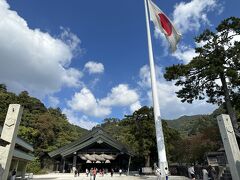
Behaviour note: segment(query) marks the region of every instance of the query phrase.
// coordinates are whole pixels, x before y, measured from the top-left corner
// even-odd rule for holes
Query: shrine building
[[[129,172],[129,168],[133,154],[127,147],[113,138],[108,134],[100,127],[95,127],[88,133],[79,139],[56,150],[49,153],[49,156],[53,159],[54,163],[53,171],[58,172],[71,172],[76,170],[85,171],[86,168],[90,170],[90,169],[95,167],[99,169],[102,169],[110,171],[112,168],[116,170],[121,169]]]

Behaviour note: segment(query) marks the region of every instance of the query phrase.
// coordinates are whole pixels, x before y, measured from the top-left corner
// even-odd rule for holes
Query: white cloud
[[[113,88],[112,87],[111,93],[108,94],[107,97],[104,98],[100,100],[100,104],[106,106],[126,106],[135,103],[137,100],[138,102],[139,97],[136,91],[137,90],[131,89],[130,90],[127,84],[119,84],[119,85]]]
[[[131,112],[133,112],[141,108],[141,103],[138,101],[137,101],[131,105],[130,108]]]
[[[104,65],[102,63],[98,63],[93,61],[90,61],[85,64],[85,69],[87,69],[90,74],[103,73],[104,71]]]
[[[195,53],[195,49],[193,48],[182,45],[183,46],[179,46],[179,47],[176,51],[176,52],[171,55],[175,57],[179,60],[185,64],[188,64],[193,58],[193,57],[197,56],[197,53]]]
[[[62,31],[61,35],[60,33],[60,38],[63,42],[64,40],[64,43],[68,45],[68,46],[73,52],[78,53],[82,51],[83,50],[79,48],[79,44],[81,43],[80,39],[74,34],[71,32],[69,28],[60,27],[60,28]]]
[[[90,90],[84,87],[79,93],[75,93],[71,100],[69,102],[68,100],[68,105],[72,110],[81,112],[88,115],[98,117],[104,117],[110,114],[111,113],[111,109],[108,107],[100,105],[98,101],[95,97]]]
[[[127,84],[120,84],[117,86],[112,88],[110,93],[105,97],[101,99],[97,99],[89,89],[85,87],[78,93],[75,93],[71,100],[67,102],[68,106],[72,111],[76,112],[80,112],[84,114],[89,116],[100,117],[105,117],[111,114],[111,108],[115,106],[125,106],[130,108],[131,112],[140,108],[141,106],[137,92],[133,89],[130,89]]]
[[[53,93],[60,90],[62,86],[67,85],[65,86],[75,87],[81,84],[80,79],[82,74],[78,69],[69,68],[69,66],[80,41],[77,36],[72,33],[68,30],[64,30],[63,34],[61,35],[63,39],[53,37],[49,34],[37,29],[30,29],[26,21],[15,12],[9,9],[10,8],[6,1],[2,0],[0,2],[0,64],[1,62],[0,71],[0,82],[6,84],[10,90],[17,92],[24,90],[30,91],[29,93],[38,97]]]
[[[150,88],[151,86],[150,71],[149,67],[148,65],[144,65],[144,66],[140,68],[139,74],[140,80],[138,83],[142,88]],[[158,72],[157,70],[156,72]]]
[[[80,71],[74,68],[68,68],[66,72],[62,77],[62,81],[67,85],[70,87],[80,87],[78,86],[83,85],[83,82],[79,81],[79,77],[80,79],[83,75],[84,74]]]
[[[88,117],[84,115],[80,117],[77,115],[79,114],[77,114],[71,110],[67,109],[63,109],[63,112],[67,117],[70,123],[77,125],[88,130],[92,129],[92,128],[98,124],[100,123],[93,121],[89,120],[89,118]]]
[[[216,106],[209,104],[204,101],[195,101],[193,104],[183,103],[180,100],[176,95],[175,92],[179,90],[179,87],[175,86],[173,82],[167,82],[164,78],[162,69],[156,66],[157,85],[159,101],[162,115],[163,118],[169,119],[178,118],[179,116],[186,115],[202,114],[211,113],[216,107]],[[146,65],[140,69],[140,80],[138,83],[143,90],[145,90],[148,96],[148,101],[151,106],[152,106],[152,98],[151,85],[150,72],[149,67]]]
[[[173,13],[173,21],[176,26],[177,26],[181,33],[185,33],[185,32],[194,30],[195,31],[200,29],[201,23],[209,24],[209,21],[207,17],[207,12],[215,10],[218,6],[218,9],[220,5],[217,4],[217,0],[192,0],[192,1],[185,3],[187,2],[179,2],[181,3],[175,5],[175,9]]]
[[[99,82],[101,80],[99,78],[95,78],[91,81],[89,81],[89,84],[88,82],[90,89],[94,89]]]
[[[53,96],[49,96],[48,99],[49,105],[54,108],[56,108],[58,106],[60,102],[58,98]]]

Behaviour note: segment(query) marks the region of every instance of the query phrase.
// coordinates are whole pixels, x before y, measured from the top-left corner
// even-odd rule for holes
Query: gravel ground
[[[35,180],[90,180],[90,175],[88,178],[85,173],[80,174],[80,176],[75,178],[73,174],[65,173],[52,173],[54,174],[38,175],[34,175],[33,178]],[[127,176],[125,175],[119,176],[119,174],[114,174],[112,178],[109,173],[108,175],[100,176],[102,175],[97,175],[96,180],[157,180],[157,177],[155,176]],[[187,178],[181,177],[169,177],[169,180],[187,180]]]

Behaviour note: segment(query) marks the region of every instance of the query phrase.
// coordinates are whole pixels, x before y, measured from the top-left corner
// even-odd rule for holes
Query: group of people
[[[93,167],[95,168],[91,168],[90,171],[87,169],[86,168],[86,172],[87,178],[90,174],[90,180],[95,180],[96,179],[97,171],[98,171],[97,168]],[[74,177],[75,177],[79,176],[80,172],[81,171],[76,169],[74,172]],[[104,169],[103,171],[99,171],[100,175],[101,173],[103,177],[104,173]]]
[[[212,180],[216,180],[217,178],[217,173],[215,169],[213,168],[215,167],[209,166],[208,167],[204,167],[202,171],[203,175],[203,180],[207,180],[211,179]]]
[[[205,180],[215,180],[217,179],[217,175],[216,171],[213,167],[209,165],[208,167],[203,167],[202,172],[202,179]],[[195,180],[196,177],[195,172],[194,166],[193,165],[188,168],[189,177],[194,180]]]
[[[210,166],[207,166],[203,168],[202,169],[202,179],[205,180],[217,180],[217,173],[215,169],[213,168],[215,167],[213,167],[209,165]],[[191,165],[188,169],[189,178],[193,180],[197,179],[196,178],[194,165]],[[161,178],[161,169],[155,164],[154,166],[155,172],[158,178],[158,180],[162,179]],[[166,180],[168,180],[169,172],[167,168],[167,166],[164,171],[165,171]]]
[[[155,172],[157,176],[157,180],[161,180],[161,173],[162,173],[160,168],[156,166],[158,165],[154,164],[154,166]],[[167,167],[165,167],[164,171],[166,179],[167,180],[168,180],[169,172]]]
[[[99,175],[104,176],[105,173],[108,173],[108,169],[104,170],[106,169],[98,169],[95,167],[93,168],[90,169],[90,171],[87,167],[85,171],[87,177],[91,176],[90,177],[90,180],[95,180],[97,175],[97,174],[101,174]],[[74,172],[74,177],[75,177],[79,176],[80,170],[77,170],[77,168]],[[113,177],[114,171],[114,170],[112,167],[110,171],[111,177]],[[121,170],[123,169],[119,169],[119,175],[121,176],[123,171]]]

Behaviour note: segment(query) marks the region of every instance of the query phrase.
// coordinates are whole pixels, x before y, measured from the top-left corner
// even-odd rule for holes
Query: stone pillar
[[[72,166],[73,173],[74,173],[76,169],[77,159],[77,154],[76,156],[77,153],[75,151],[73,158],[73,168]]]
[[[0,146],[0,163],[3,169],[3,173],[1,178],[0,179],[3,180],[7,180],[8,175],[12,158],[16,140],[18,129],[20,123],[23,110],[23,108],[18,104],[10,104],[8,110],[7,114],[3,128],[1,136],[2,139],[10,143],[4,147]]]
[[[240,160],[240,153],[239,149],[235,135],[229,115],[224,114],[217,116],[218,123],[220,130],[221,135],[228,161],[229,164],[232,177],[233,180],[239,180],[240,178],[240,168],[239,164]]]

